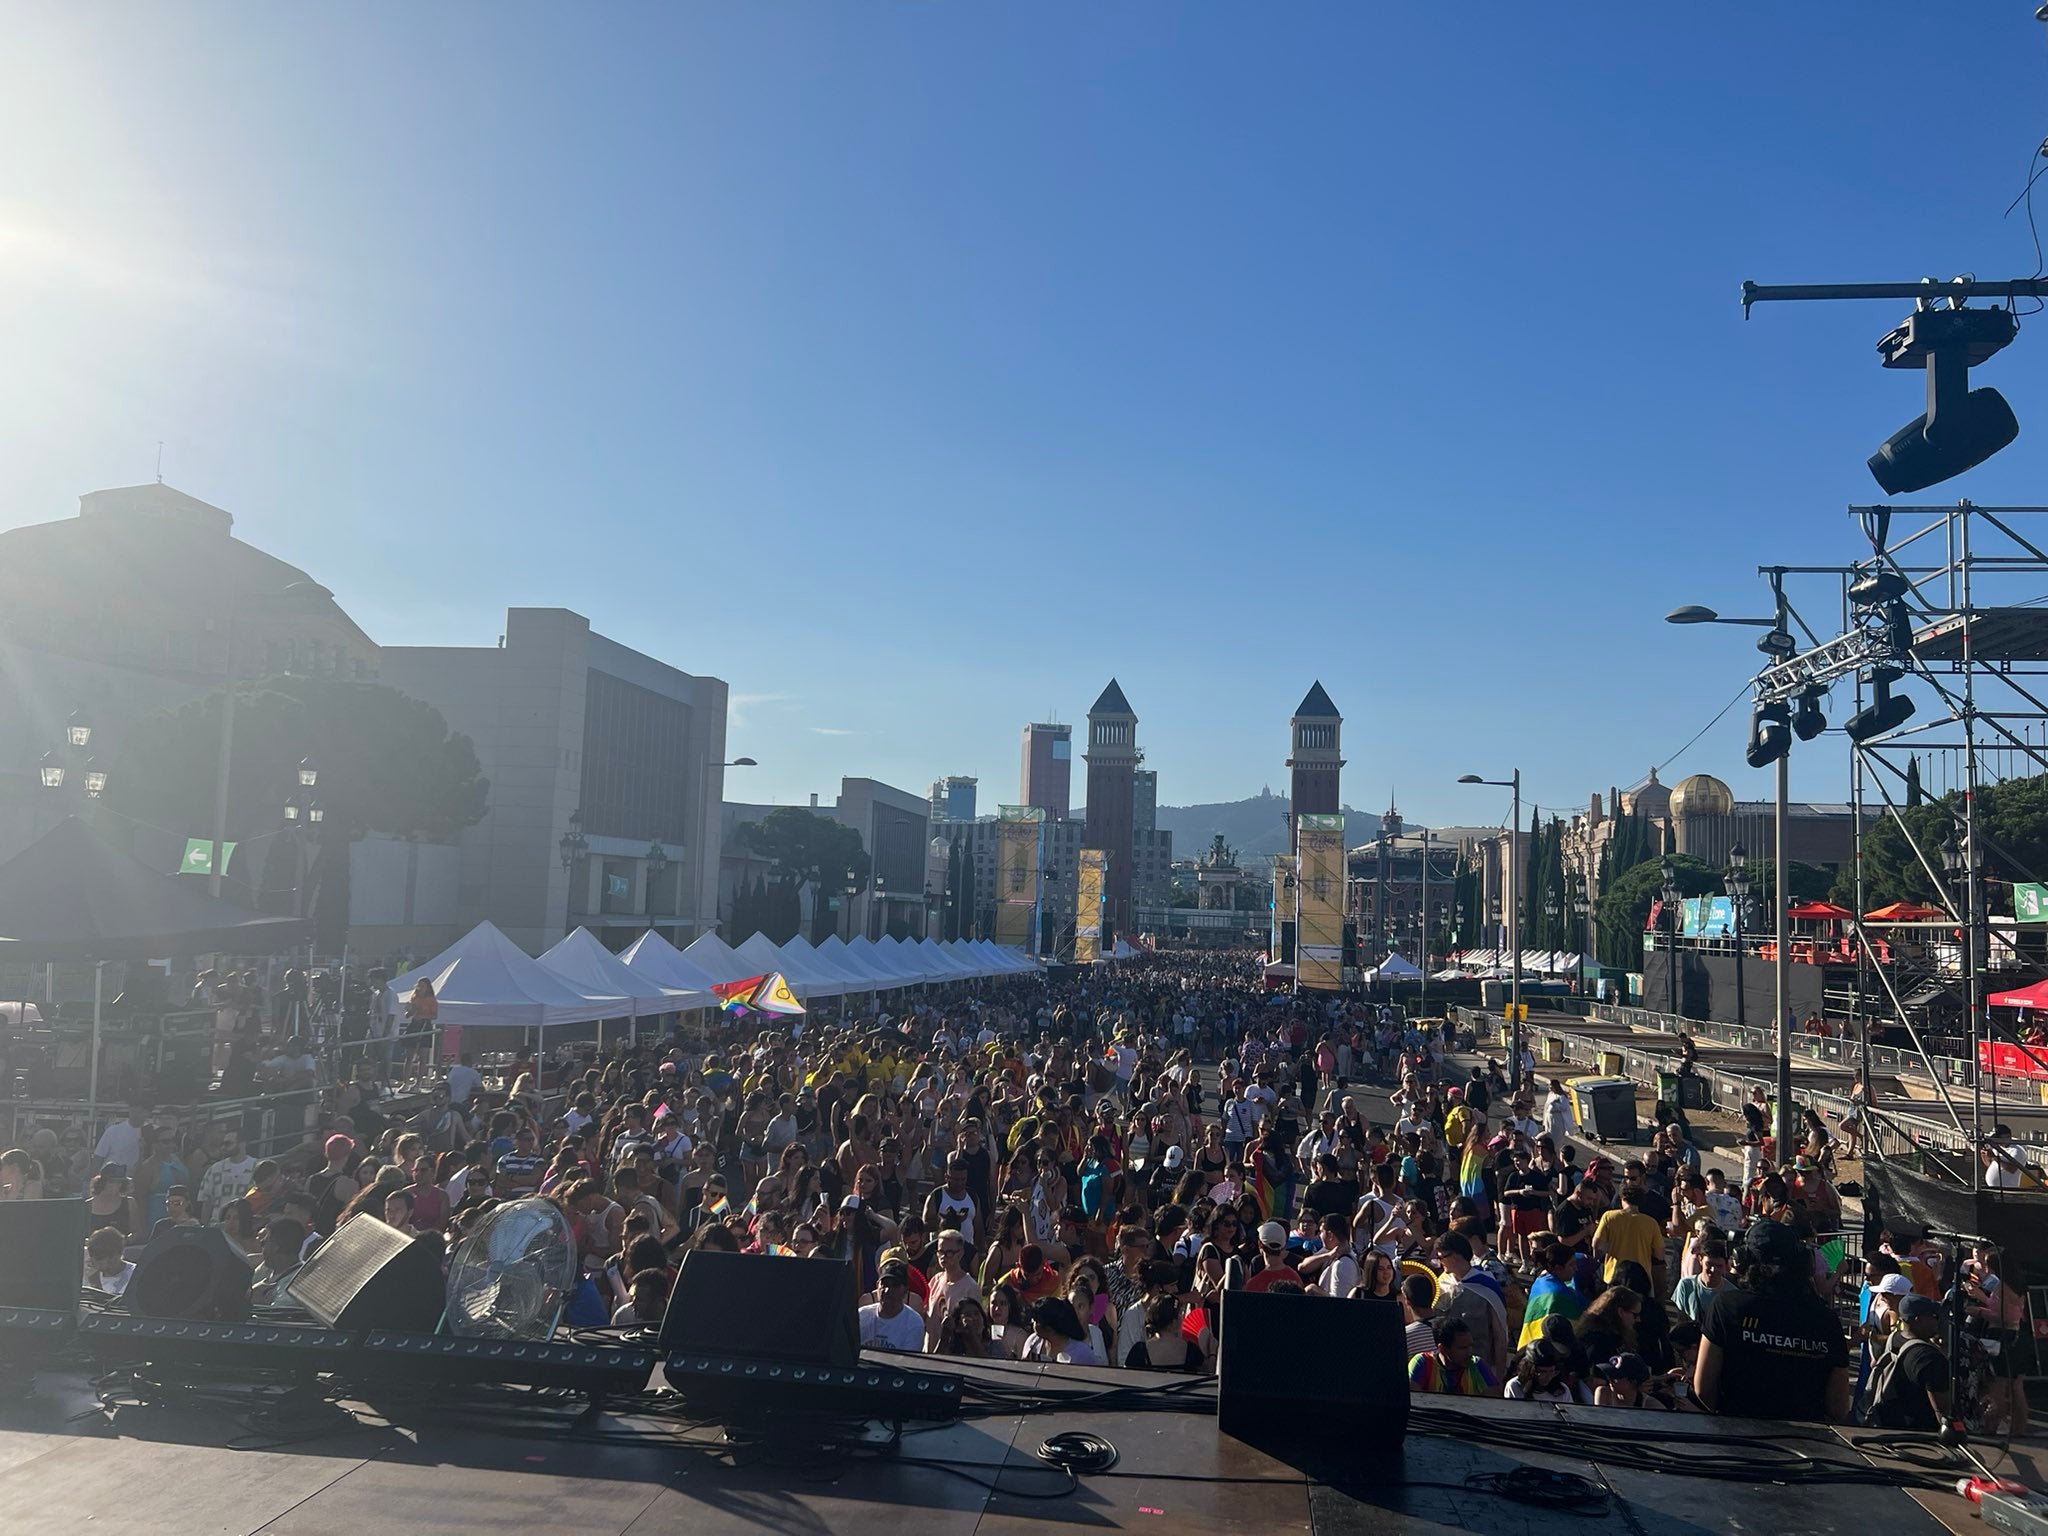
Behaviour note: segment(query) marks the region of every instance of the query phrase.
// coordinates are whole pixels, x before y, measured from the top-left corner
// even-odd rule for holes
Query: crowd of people
[[[1248,954],[1169,953],[1112,973],[967,986],[905,1007],[721,1020],[722,1032],[517,1059],[489,1080],[467,1056],[406,1112],[359,1080],[328,1091],[306,1144],[255,1159],[234,1125],[124,1112],[91,1145],[52,1132],[0,1157],[0,1198],[59,1194],[89,1203],[85,1286],[119,1297],[138,1245],[166,1227],[213,1223],[252,1264],[257,1305],[291,1306],[290,1279],[322,1240],[363,1214],[449,1247],[501,1201],[538,1196],[559,1206],[575,1237],[580,1274],[564,1322],[621,1329],[658,1324],[680,1259],[693,1248],[847,1260],[856,1268],[862,1343],[894,1351],[1199,1373],[1214,1370],[1225,1294],[1237,1288],[1397,1309],[1416,1391],[1523,1400],[1931,1427],[1945,1415],[1951,1375],[1942,1300],[1958,1284],[1977,1334],[2008,1347],[1993,1374],[1996,1428],[2028,1432],[2016,1364],[2021,1292],[1989,1250],[1946,1275],[1937,1246],[1892,1232],[1857,1261],[1844,1241],[1833,1132],[1816,1116],[1787,1156],[1752,1134],[1738,1170],[1709,1165],[1683,1114],[1661,1104],[1649,1144],[1619,1156],[1578,1145],[1565,1086],[1484,1058],[1450,1023],[1356,1000],[1267,993]]]

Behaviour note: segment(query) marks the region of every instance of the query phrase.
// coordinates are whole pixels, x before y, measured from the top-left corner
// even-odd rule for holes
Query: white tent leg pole
[[[97,1128],[96,1115],[102,1027],[102,985],[104,962],[96,961],[94,967],[94,1003],[88,1088],[89,1134]]]

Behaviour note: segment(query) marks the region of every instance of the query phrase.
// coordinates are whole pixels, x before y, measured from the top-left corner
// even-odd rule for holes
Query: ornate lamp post
[[[1677,883],[1677,870],[1669,857],[1662,860],[1660,897],[1671,922],[1670,948],[1667,960],[1668,998],[1668,1013],[1675,1018],[1679,1012],[1678,971],[1679,955],[1678,943],[1681,929],[1682,915],[1678,905],[1681,893]]]
[[[1723,884],[1731,900],[1735,948],[1738,1026],[1746,1025],[1746,994],[1744,984],[1744,963],[1746,907],[1750,890],[1750,882],[1746,873],[1747,855],[1742,845],[1737,843],[1729,851],[1729,870]]]
[[[574,874],[579,861],[587,855],[589,844],[582,830],[581,812],[579,808],[571,812],[568,823],[568,831],[557,841],[563,871],[570,876],[568,896],[565,901],[565,933],[573,929],[574,889]]]

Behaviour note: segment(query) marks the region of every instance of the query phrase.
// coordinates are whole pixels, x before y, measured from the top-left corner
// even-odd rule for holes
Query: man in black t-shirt
[[[1338,1158],[1332,1153],[1325,1153],[1316,1158],[1316,1178],[1307,1187],[1302,1196],[1302,1208],[1322,1216],[1341,1214],[1348,1219],[1359,1202],[1360,1190],[1357,1178],[1343,1178]]]
[[[1719,1294],[1702,1319],[1704,1339],[1695,1365],[1694,1392],[1700,1403],[1711,1411],[1732,1416],[1846,1422],[1849,1410],[1848,1351],[1841,1324],[1813,1289],[1813,1260],[1805,1244],[1790,1228],[1766,1219],[1751,1225],[1745,1242],[1749,1264],[1742,1286]]]
[[[1884,1428],[1934,1432],[1941,1428],[1950,1380],[1950,1368],[1939,1344],[1942,1318],[1940,1304],[1929,1297],[1914,1295],[1905,1299],[1900,1312],[1901,1328],[1888,1341],[1872,1372],[1871,1421]]]

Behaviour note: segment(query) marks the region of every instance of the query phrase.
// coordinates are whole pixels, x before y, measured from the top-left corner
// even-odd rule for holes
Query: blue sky
[[[762,760],[736,795],[794,800],[854,772],[918,788],[941,772],[979,773],[985,802],[1014,798],[1021,723],[1080,716],[1112,672],[1122,680],[1167,802],[1234,797],[1283,780],[1285,714],[1318,675],[1348,716],[1346,799],[1440,821],[1494,820],[1503,809],[1451,780],[1521,763],[1532,800],[1569,806],[1670,756],[1734,694],[1753,657],[1743,634],[1663,626],[1677,602],[1756,611],[1759,561],[1838,562],[1857,552],[1844,506],[1878,498],[1863,458],[1921,406],[1918,378],[1880,371],[1872,345],[1905,305],[1772,306],[1743,324],[1738,283],[2024,275],[2036,266],[2023,215],[2002,218],[2048,125],[2048,50],[2029,3],[1923,6],[844,5],[15,7],[0,68],[0,523],[68,516],[82,490],[148,479],[162,438],[167,481],[235,512],[241,535],[315,572],[383,643],[493,643],[506,605],[569,605],[614,637],[733,686],[732,748]],[[2041,500],[2048,318],[1983,371],[2021,415],[2018,444],[1924,499]],[[1739,708],[1668,771],[1714,771],[1750,795]],[[1840,738],[1796,754],[1796,793],[1844,794]]]

